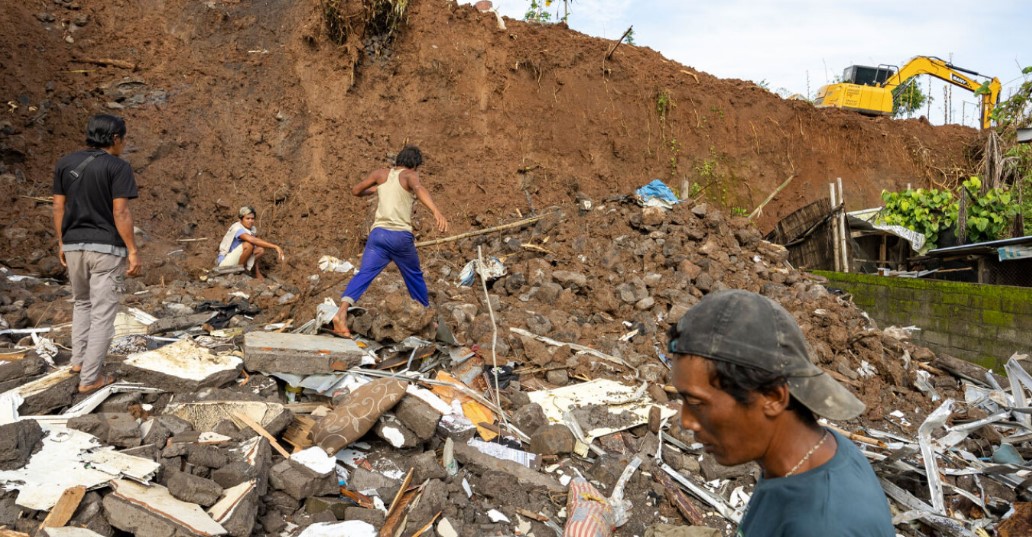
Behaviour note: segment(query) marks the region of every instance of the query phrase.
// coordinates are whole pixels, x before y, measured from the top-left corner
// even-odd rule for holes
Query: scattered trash
[[[332,256],[324,255],[319,259],[318,264],[320,271],[325,272],[348,273],[354,269],[354,265],[348,261],[342,260]]]
[[[502,277],[507,273],[507,269],[500,259],[493,257],[489,257],[484,263],[483,267],[480,266],[480,261],[475,259],[468,262],[459,274],[459,285],[466,287],[472,286],[476,279],[476,275],[479,273],[489,281]]]

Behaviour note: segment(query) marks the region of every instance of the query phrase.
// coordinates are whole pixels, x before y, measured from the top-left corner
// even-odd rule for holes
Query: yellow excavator
[[[842,82],[826,85],[819,89],[815,102],[817,107],[834,107],[852,110],[869,115],[890,115],[894,112],[893,91],[913,76],[927,74],[976,93],[980,96],[980,116],[982,129],[990,128],[990,114],[997,103],[1001,90],[1001,83],[995,76],[984,82],[979,82],[971,77],[990,78],[976,72],[958,67],[939,58],[930,56],[919,56],[912,59],[901,68],[885,65],[874,67],[855,65],[844,69]]]

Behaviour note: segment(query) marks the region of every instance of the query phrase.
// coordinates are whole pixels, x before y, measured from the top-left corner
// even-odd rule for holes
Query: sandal
[[[105,386],[112,384],[116,381],[115,377],[108,375],[101,375],[95,382],[86,385],[80,384],[78,387],[78,392],[82,394],[92,393]]]
[[[73,365],[71,368],[71,372],[76,374],[80,373],[82,369],[82,365]]]

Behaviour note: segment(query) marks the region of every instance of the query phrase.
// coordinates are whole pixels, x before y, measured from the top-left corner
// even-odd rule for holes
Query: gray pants
[[[80,385],[91,384],[98,379],[114,333],[114,323],[123,291],[126,267],[126,258],[114,255],[87,251],[72,251],[65,254],[74,303],[72,330],[72,366],[81,365]]]

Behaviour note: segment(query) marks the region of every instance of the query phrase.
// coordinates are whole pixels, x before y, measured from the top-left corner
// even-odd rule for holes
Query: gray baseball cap
[[[758,294],[741,290],[726,290],[709,294],[687,312],[670,331],[669,352],[677,354],[693,355],[761,370],[785,376],[790,394],[816,414],[834,420],[849,420],[861,414],[866,407],[859,399],[810,360],[803,334],[792,315],[776,302]]]

